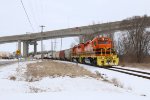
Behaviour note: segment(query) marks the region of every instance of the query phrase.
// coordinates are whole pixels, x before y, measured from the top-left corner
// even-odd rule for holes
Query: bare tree
[[[115,47],[117,51],[118,55],[124,55],[126,50],[125,49],[124,41],[125,42],[124,40],[124,36],[122,35],[120,35],[120,39],[119,37],[117,41],[115,41],[115,45],[117,45]]]
[[[123,21],[121,24],[122,25],[126,25],[127,27],[125,28],[126,32],[126,36],[124,37],[123,38],[120,42],[120,47],[122,44],[122,49],[124,50],[124,54],[129,56],[132,57],[136,58],[136,62],[140,63],[141,61],[142,63],[143,58],[147,55],[150,48],[150,33],[147,29],[148,24],[150,24],[150,22],[147,16],[145,15],[141,17],[135,16],[131,18],[127,18],[129,19]]]
[[[74,42],[71,43],[71,48],[80,43],[80,42],[79,38],[74,38]]]

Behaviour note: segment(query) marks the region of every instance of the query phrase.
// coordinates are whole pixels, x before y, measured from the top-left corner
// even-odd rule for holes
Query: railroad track
[[[110,67],[112,68],[124,70],[134,72],[144,74],[146,75],[150,75],[150,72],[147,72],[135,70],[124,68],[114,67]]]
[[[101,68],[109,70],[118,72],[123,73],[130,75],[131,75],[143,78],[148,79],[150,80],[150,73],[147,72],[134,70],[121,68],[115,67],[101,67]]]
[[[97,67],[109,70],[118,72],[130,75],[140,77],[145,79],[149,79],[150,81],[150,73],[148,72],[141,71],[124,68],[114,67],[103,67],[91,65],[89,62],[88,64],[85,65],[87,65],[94,66],[92,67]]]

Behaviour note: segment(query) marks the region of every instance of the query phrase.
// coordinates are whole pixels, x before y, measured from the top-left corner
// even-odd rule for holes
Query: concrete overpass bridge
[[[42,32],[37,33],[25,34],[20,35],[6,36],[0,37],[0,44],[5,43],[18,42],[18,49],[21,50],[21,42],[23,42],[23,56],[25,56],[26,57],[28,53],[28,49],[29,45],[30,44],[34,45],[34,52],[36,55],[37,49],[37,41],[49,39],[54,38],[58,38],[69,37],[85,35],[89,34],[100,33],[98,34],[103,33],[109,32],[107,33],[118,31],[120,31],[124,29],[128,26],[130,25],[121,25],[121,22],[123,21],[115,21],[117,22],[112,22],[99,24],[84,26],[71,28],[65,29],[56,30],[44,32],[40,33]],[[150,20],[150,17],[147,18]],[[150,24],[148,25],[149,27],[150,25]]]

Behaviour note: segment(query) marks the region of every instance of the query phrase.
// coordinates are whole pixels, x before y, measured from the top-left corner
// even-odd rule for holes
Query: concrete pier
[[[28,41],[23,41],[23,57],[27,57],[28,55],[29,46]]]
[[[35,40],[34,45],[34,55],[37,54],[37,42]]]
[[[18,50],[22,51],[21,50],[21,40],[18,40]]]

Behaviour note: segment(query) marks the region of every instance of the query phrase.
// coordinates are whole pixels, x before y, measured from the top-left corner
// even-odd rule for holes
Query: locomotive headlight
[[[102,60],[104,60],[104,57],[102,57]]]

